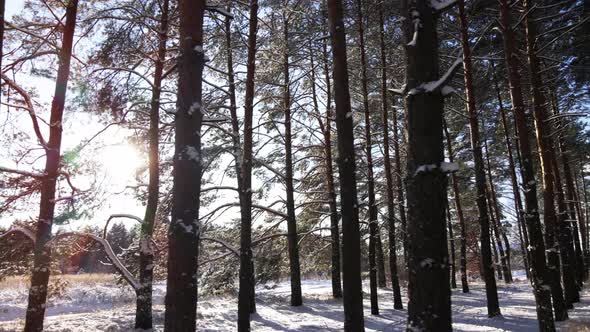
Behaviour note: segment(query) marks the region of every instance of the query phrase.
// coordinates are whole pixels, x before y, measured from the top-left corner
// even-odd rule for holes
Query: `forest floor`
[[[132,290],[127,287],[118,286],[111,277],[72,277],[70,284],[56,291],[59,295],[51,299],[46,312],[45,331],[133,331],[135,298]],[[259,287],[257,294],[257,313],[253,315],[252,331],[342,331],[343,317],[342,307],[340,301],[332,299],[330,281],[324,280],[307,280],[303,282],[304,305],[300,307],[289,307],[289,282],[280,283],[272,287],[268,285]],[[533,294],[528,281],[522,279],[508,286],[499,281],[499,296],[503,316],[490,319],[486,315],[485,290],[480,282],[471,282],[471,293],[463,294],[459,288],[452,291],[453,329],[457,331],[538,331]],[[198,307],[198,331],[234,331],[237,317],[237,299],[230,296],[202,298]],[[21,331],[27,299],[27,283],[23,280],[14,280],[0,285],[0,331]],[[381,289],[379,293],[381,316],[371,316],[368,297],[364,302],[366,331],[403,331],[406,323],[406,295],[404,290],[404,310],[393,310],[392,293],[390,289]],[[586,286],[580,303],[575,304],[575,309],[570,311],[570,320],[558,323],[559,331],[590,331],[590,291]],[[161,331],[163,324],[165,283],[157,283],[154,288],[154,318],[156,331]]]

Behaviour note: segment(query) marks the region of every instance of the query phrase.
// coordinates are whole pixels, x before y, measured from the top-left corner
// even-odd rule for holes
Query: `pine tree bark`
[[[488,204],[490,207],[490,217],[494,234],[496,239],[498,248],[500,254],[501,266],[504,280],[507,284],[512,282],[512,276],[510,266],[510,260],[511,252],[509,242],[502,228],[500,217],[500,211],[491,171],[491,165],[487,143],[487,139],[484,139],[484,146],[486,162],[486,168],[488,177],[489,191],[487,192],[488,196]],[[484,125],[482,120],[482,122],[482,128]]]
[[[458,1],[461,38],[461,44],[463,52],[463,64],[465,92],[467,101],[467,110],[469,115],[470,133],[470,139],[475,167],[475,175],[477,196],[476,201],[479,215],[480,233],[481,255],[486,290],[488,317],[493,317],[501,314],[499,305],[496,282],[494,276],[494,272],[490,250],[490,238],[489,233],[490,219],[487,210],[486,193],[486,184],[485,173],[479,129],[472,77],[471,49],[469,44],[468,27],[467,18],[465,12],[465,5],[463,0]]]
[[[536,24],[534,20],[534,12],[529,12],[524,21],[532,100],[532,107],[534,119],[537,143],[543,180],[543,204],[545,231],[545,239],[548,255],[548,276],[551,287],[552,301],[556,320],[561,321],[568,318],[560,277],[559,245],[557,239],[558,224],[555,208],[555,195],[552,161],[552,156],[554,152],[552,139],[550,135],[550,125],[547,121],[546,99],[542,90],[541,68],[537,54],[537,39]],[[524,0],[525,10],[530,10],[534,4],[532,0]]]
[[[575,260],[578,285],[582,286],[583,281],[587,279],[587,258],[585,261],[584,257],[588,257],[588,240],[583,217],[579,205],[579,201],[576,196],[576,189],[574,184],[567,147],[563,135],[557,134],[557,146],[564,173],[566,192],[566,198],[569,203],[566,209],[572,221],[573,229],[573,236],[574,244],[578,243],[576,246]],[[560,114],[556,94],[551,94],[551,103],[554,115],[556,116]],[[579,245],[578,229],[582,240],[582,246]]]
[[[205,8],[205,1],[181,0],[179,4],[180,25],[179,25],[180,55],[178,59],[178,82],[177,111],[175,115],[175,149],[173,162],[174,176],[172,194],[172,210],[168,236],[169,243],[167,288],[165,302],[165,331],[196,331],[196,315],[198,292],[198,278],[197,271],[201,225],[199,219],[200,195],[202,172],[201,145],[202,105],[202,78],[205,59],[203,48],[203,20]]]
[[[47,297],[51,257],[51,250],[46,244],[51,240],[55,206],[56,184],[60,169],[60,156],[62,137],[62,124],[73,46],[73,40],[76,24],[78,4],[78,0],[69,0],[66,6],[65,23],[63,27],[62,44],[58,56],[59,63],[56,80],[54,96],[52,101],[49,125],[49,139],[44,147],[46,155],[45,168],[41,186],[39,214],[35,237],[33,270],[29,292],[24,331],[29,332],[42,331]]]
[[[159,198],[159,122],[160,100],[163,70],[166,54],[169,0],[164,0],[161,9],[159,36],[157,57],[154,63],[154,76],[150,109],[149,148],[149,171],[148,196],[144,219],[140,229],[139,273],[140,288],[136,290],[136,306],[135,329],[152,329],[152,293],[154,262],[154,254],[152,242],[152,237],[155,224]]]
[[[404,42],[406,46],[406,91],[417,91],[417,93],[406,93],[404,97],[407,111],[408,150],[407,167],[408,237],[408,271],[409,275],[408,294],[408,330],[440,331],[451,331],[450,288],[446,223],[447,189],[447,177],[440,165],[444,161],[443,128],[443,97],[440,91],[429,92],[419,90],[422,84],[438,80],[439,76],[438,41],[436,27],[436,16],[428,0],[403,0],[402,5]]]
[[[516,169],[512,149],[511,136],[506,117],[505,111],[496,73],[494,63],[495,62],[491,61],[493,76],[494,87],[496,92],[498,103],[504,134],[504,138],[507,151],[508,154],[509,168],[514,199],[514,206],[516,213],[520,244],[525,269],[527,278],[530,278],[528,259],[526,252],[526,248],[529,246],[528,241],[528,235],[526,231],[526,226],[524,223],[524,211],[520,191],[516,174]]]
[[[343,241],[346,245],[342,248],[343,262],[343,291],[344,313],[344,331],[349,332],[364,332],[364,325],[360,259],[361,255],[359,223],[358,216],[358,204],[356,188],[356,171],[352,115],[348,79],[348,72],[345,31],[343,17],[343,4],[341,0],[328,0],[328,13],[332,45],[333,63],[334,92],[336,107],[336,122],[338,137],[338,165],[340,176],[341,208]]]
[[[395,221],[394,185],[392,175],[390,155],[389,128],[389,115],[388,98],[387,75],[387,65],[385,43],[385,28],[383,3],[381,3],[379,9],[380,39],[380,56],[382,71],[382,81],[381,90],[382,98],[382,118],[383,138],[384,160],[384,168],[386,180],[387,216],[387,222],[389,233],[389,261],[394,303],[394,309],[403,309],[398,273]]]
[[[325,125],[319,110],[315,83],[316,79],[314,58],[313,53],[313,49],[310,45],[311,74],[312,92],[314,107],[324,139],[323,146],[325,158],[324,160],[325,182],[329,205],[330,215],[331,249],[331,267],[332,297],[337,298],[342,298],[342,291],[340,271],[340,245],[339,226],[337,206],[336,195],[334,187],[334,180],[332,160],[331,137],[332,108],[331,99],[331,85],[329,73],[329,65],[327,51],[327,46],[325,40],[322,43],[324,66],[326,102]]]
[[[556,189],[556,193],[558,209],[558,222],[561,226],[559,229],[558,239],[560,250],[560,254],[562,270],[565,300],[566,305],[568,309],[573,309],[573,302],[580,302],[578,278],[580,276],[576,274],[576,256],[574,250],[574,240],[572,234],[570,219],[565,202],[565,195],[563,191],[563,187],[560,172],[555,154],[554,153],[552,160],[553,173],[554,177],[554,182]]]
[[[458,184],[458,180],[456,175],[452,172],[451,177],[455,204],[455,208],[460,227],[460,235],[461,239],[460,246],[460,265],[462,289],[463,293],[468,293],[469,289],[467,277],[467,250],[466,252],[467,242],[465,219],[463,212]],[[454,155],[452,143],[444,117],[443,118],[443,127],[446,139],[449,162],[454,163]]]
[[[254,270],[252,248],[252,192],[251,188],[252,182],[253,121],[255,85],[256,55],[257,46],[258,12],[258,0],[250,0],[248,46],[246,70],[246,85],[244,107],[244,129],[242,155],[240,157],[241,171],[240,175],[241,181],[240,193],[241,215],[240,238],[240,260],[238,306],[238,332],[244,332],[250,331],[250,314],[255,311],[254,290]]]
[[[365,134],[365,150],[367,161],[367,177],[368,195],[369,255],[370,294],[371,312],[374,315],[379,315],[378,296],[377,290],[378,286],[376,256],[378,224],[378,213],[375,200],[373,168],[372,159],[372,146],[370,116],[368,97],[366,65],[366,54],[364,40],[363,16],[362,9],[363,7],[362,0],[357,0],[357,19],[359,39],[361,74],[362,100],[365,124],[364,128]]]
[[[545,247],[539,214],[536,183],[531,148],[529,142],[529,130],[527,126],[522,91],[518,60],[514,46],[514,33],[510,17],[510,7],[507,0],[499,0],[500,6],[500,25],[503,38],[504,52],[509,82],[511,98],[518,136],[518,144],[521,157],[521,175],[526,206],[525,220],[529,237],[528,257],[531,270],[531,280],[535,296],[537,316],[540,331],[555,331],[555,327],[551,301],[550,286],[547,277],[547,269],[545,251]]]
[[[291,294],[291,306],[298,306],[302,305],[302,298],[300,268],[297,229],[294,197],[293,170],[292,136],[291,127],[291,101],[289,67],[289,22],[287,18],[287,14],[283,12],[283,41],[285,46],[283,57],[283,84],[284,88],[283,92],[285,131],[285,176],[287,217],[287,234],[290,272]]]

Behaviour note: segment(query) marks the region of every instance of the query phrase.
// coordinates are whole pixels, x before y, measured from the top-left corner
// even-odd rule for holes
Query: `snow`
[[[415,176],[421,173],[432,172],[438,169],[443,173],[448,173],[455,172],[459,170],[459,167],[457,163],[441,162],[437,164],[429,164],[419,165],[416,170],[414,174],[414,176]]]
[[[45,326],[47,332],[64,331],[133,331],[135,308],[135,295],[131,288],[118,286],[114,282],[93,284],[78,283],[69,287],[64,297],[50,301],[47,308]],[[341,331],[343,318],[341,301],[331,298],[331,284],[329,280],[303,280],[304,306],[293,307],[289,305],[290,286],[288,282],[282,282],[276,285],[262,285],[257,288],[257,313],[252,316],[252,331]],[[478,281],[470,283],[471,293],[463,294],[460,287],[452,292],[453,331],[539,331],[531,285],[523,278],[519,278],[514,284],[506,285],[500,282],[498,291],[502,313],[501,317],[487,318],[484,285]],[[199,298],[197,323],[199,331],[234,331],[237,315],[237,299],[233,296]],[[407,314],[407,299],[405,289],[401,289],[405,310],[394,310],[391,289],[379,289],[380,316],[371,316],[368,295],[369,290],[367,282],[364,286],[365,327],[367,332],[380,331],[404,331]],[[22,330],[27,298],[26,284],[19,287],[0,290],[0,331]],[[575,309],[570,311],[570,320],[556,324],[561,331],[583,331],[583,327],[590,328],[590,292],[586,288],[582,294],[582,302],[574,305]],[[157,282],[154,286],[154,331],[163,331],[165,282]]]
[[[440,12],[453,6],[457,3],[457,0],[442,0],[444,1],[436,0],[431,0],[430,3],[431,6],[435,11]]]

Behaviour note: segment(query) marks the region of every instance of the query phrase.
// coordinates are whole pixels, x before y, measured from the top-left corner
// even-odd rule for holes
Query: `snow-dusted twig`
[[[206,237],[201,237],[201,240],[213,242],[221,245],[232,252],[233,253],[237,256],[239,257],[240,255],[240,251],[234,248],[228,243],[223,240],[214,238]]]
[[[415,88],[411,89],[408,93],[408,95],[414,95],[422,93],[426,93],[441,92],[442,88],[451,80],[454,74],[458,69],[463,62],[462,57],[458,57],[455,61],[443,76],[436,81],[426,82],[428,83],[423,83]]]
[[[109,224],[112,219],[119,218],[125,218],[132,219],[140,223],[143,223],[143,219],[139,217],[129,214],[111,214],[107,220],[103,230],[103,238],[106,238],[107,234],[107,229]]]
[[[207,4],[206,9],[212,12],[216,12],[222,15],[231,19],[235,18],[234,17],[231,13],[219,5],[208,5]]]

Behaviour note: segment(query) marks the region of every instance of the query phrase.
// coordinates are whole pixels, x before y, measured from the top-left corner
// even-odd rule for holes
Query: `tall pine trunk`
[[[469,289],[467,277],[467,254],[466,250],[467,244],[466,229],[465,220],[463,212],[458,184],[458,179],[454,172],[451,175],[453,192],[456,212],[460,227],[460,265],[462,289],[463,293],[468,293]],[[454,156],[452,144],[452,141],[449,134],[445,119],[443,117],[443,127],[446,139],[449,162],[454,163]]]
[[[511,137],[510,131],[506,117],[506,112],[504,107],[493,60],[491,62],[494,86],[498,102],[499,111],[501,116],[502,125],[504,133],[504,139],[508,155],[509,169],[514,199],[514,206],[516,214],[520,245],[526,274],[527,278],[530,278],[530,273],[526,248],[529,246],[528,241],[528,236],[524,222],[524,211],[522,203],[521,195],[516,174],[516,168],[513,155]]]
[[[556,320],[561,321],[567,319],[567,312],[564,299],[563,291],[560,280],[560,273],[559,246],[557,237],[558,227],[555,206],[555,194],[552,161],[552,156],[554,152],[551,134],[550,124],[547,120],[546,100],[542,86],[541,69],[538,54],[536,25],[532,11],[527,14],[524,21],[530,80],[531,85],[532,105],[538,150],[543,181],[543,206],[545,230],[545,242],[548,254],[548,276],[551,288],[553,306]],[[533,7],[533,0],[524,0],[524,6],[527,11]]]
[[[510,8],[507,0],[500,0],[500,23],[503,39],[505,60],[507,68],[512,105],[517,129],[519,150],[521,155],[521,175],[526,206],[525,219],[529,236],[528,254],[531,273],[531,281],[535,296],[537,317],[541,331],[555,331],[555,326],[551,302],[550,285],[547,279],[547,271],[545,247],[539,214],[536,183],[531,149],[529,141],[529,130],[526,123],[527,119],[525,113],[518,59],[515,53],[514,34],[510,16]]]
[[[201,128],[203,116],[202,107],[202,79],[205,57],[203,46],[203,20],[205,8],[205,1],[181,0],[179,4],[180,25],[179,25],[180,55],[178,59],[178,74],[177,111],[175,115],[175,148],[173,164],[172,214],[168,234],[169,247],[167,288],[165,302],[165,319],[164,326],[166,331],[196,331],[196,314],[198,294],[198,277],[197,273],[200,233],[199,209],[202,172],[201,143]]]
[[[363,7],[362,0],[357,0],[357,19],[359,39],[360,53],[362,100],[365,124],[364,128],[365,136],[365,150],[367,161],[368,210],[369,240],[369,261],[370,291],[371,313],[374,315],[379,315],[378,296],[377,290],[378,286],[376,256],[378,224],[378,213],[375,198],[374,180],[372,158],[372,146],[370,116],[368,97],[367,77],[366,68],[366,56],[364,39],[363,16],[362,9]]]
[[[169,0],[164,0],[161,9],[160,25],[157,57],[154,64],[154,77],[150,113],[150,126],[148,134],[149,138],[149,170],[148,197],[145,214],[140,233],[139,281],[140,287],[136,291],[137,296],[136,307],[135,328],[142,329],[152,329],[152,292],[154,261],[154,254],[152,242],[152,238],[158,205],[159,195],[159,122],[160,100],[163,70],[166,54],[166,48],[168,25],[168,18]]]
[[[243,147],[242,153],[238,161],[241,165],[241,184],[239,191],[241,210],[240,241],[240,260],[238,306],[238,331],[243,332],[250,331],[250,314],[255,311],[254,288],[254,270],[252,248],[252,182],[253,124],[255,82],[258,17],[258,0],[250,0],[247,65],[245,99]]]
[[[299,257],[297,227],[296,220],[293,179],[293,160],[292,143],[291,120],[291,99],[289,70],[289,23],[287,19],[287,14],[283,12],[283,40],[284,44],[283,65],[283,92],[285,131],[284,135],[285,141],[285,175],[287,215],[287,230],[289,261],[290,270],[291,298],[291,306],[299,306],[302,304],[302,298],[300,268]]]
[[[461,43],[463,54],[464,81],[467,104],[467,110],[469,115],[470,135],[470,140],[475,167],[475,176],[477,196],[476,199],[480,228],[481,259],[484,275],[484,279],[486,288],[487,308],[488,317],[493,317],[501,314],[499,304],[496,284],[490,249],[490,238],[489,234],[490,220],[487,209],[486,194],[486,180],[479,129],[472,77],[471,48],[469,44],[468,25],[465,9],[464,0],[458,0],[461,37]]]
[[[407,114],[408,145],[407,172],[408,234],[408,271],[409,275],[408,294],[409,298],[407,330],[444,331],[451,331],[451,308],[446,224],[447,188],[447,177],[441,165],[444,161],[443,128],[443,97],[440,91],[429,92],[420,88],[423,84],[439,80],[438,40],[436,28],[436,16],[428,0],[404,0],[402,4],[402,13],[405,17],[403,29],[406,48],[406,91],[412,91],[404,95]]]
[[[403,309],[398,273],[395,222],[394,208],[395,208],[392,172],[391,167],[389,137],[389,119],[388,98],[387,75],[387,65],[385,45],[385,26],[383,12],[383,3],[380,4],[379,11],[380,33],[380,56],[382,71],[382,83],[381,87],[382,101],[382,116],[383,138],[384,160],[384,168],[386,180],[387,216],[387,223],[389,231],[389,261],[394,303],[394,309]]]
[[[60,156],[62,137],[62,123],[73,47],[73,40],[76,24],[78,4],[78,0],[69,0],[66,5],[65,24],[63,28],[62,43],[58,56],[59,62],[54,95],[51,107],[49,126],[49,139],[44,147],[46,155],[44,174],[41,185],[39,214],[35,237],[33,270],[31,280],[31,285],[29,290],[28,301],[24,331],[29,332],[42,331],[46,304],[50,271],[51,251],[46,244],[51,240],[55,206],[56,184],[60,169]]]
[[[500,255],[501,267],[505,283],[512,283],[512,276],[510,266],[510,258],[511,254],[510,245],[506,235],[503,230],[501,222],[499,205],[498,204],[495,188],[491,171],[491,165],[487,142],[487,139],[484,139],[484,144],[486,163],[486,167],[488,178],[489,187],[488,196],[488,204],[490,207],[490,214],[494,235],[496,238],[498,248]],[[482,122],[482,127],[484,127],[483,120]]]
[[[327,46],[324,40],[323,44],[324,66],[324,70],[326,85],[326,125],[324,135],[325,140],[324,144],[327,181],[328,192],[329,196],[331,237],[331,266],[332,282],[333,298],[342,298],[342,293],[340,257],[340,238],[339,221],[333,171],[332,154],[331,125],[333,120],[332,105],[332,96],[330,80],[330,73]]]
[[[336,107],[336,122],[338,137],[338,165],[340,176],[340,182],[343,243],[345,243],[342,249],[343,263],[343,280],[344,328],[345,332],[364,332],[364,323],[360,260],[361,256],[359,223],[358,216],[358,204],[356,186],[356,169],[354,145],[353,126],[348,79],[348,72],[345,29],[343,18],[343,4],[341,0],[328,0],[328,14],[332,43],[333,63],[334,92]]]
[[[338,215],[333,173],[331,143],[331,124],[332,120],[331,101],[331,86],[329,74],[329,68],[327,56],[327,47],[324,39],[322,45],[324,60],[326,103],[325,124],[323,120],[318,107],[317,93],[315,84],[316,78],[313,48],[310,44],[311,77],[312,95],[314,109],[324,138],[323,142],[323,146],[325,157],[324,161],[325,183],[330,214],[331,249],[331,267],[332,297],[337,298],[342,298],[342,291],[340,271],[340,239],[339,234]]]

